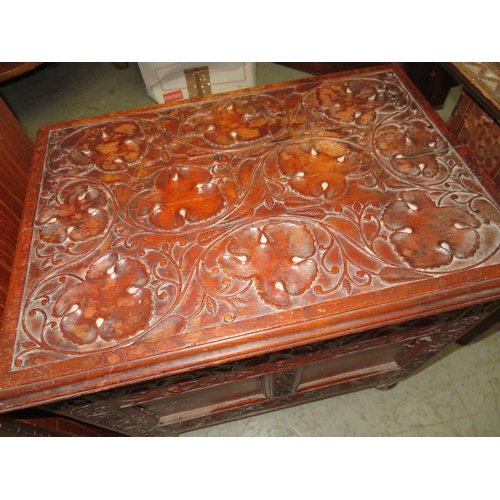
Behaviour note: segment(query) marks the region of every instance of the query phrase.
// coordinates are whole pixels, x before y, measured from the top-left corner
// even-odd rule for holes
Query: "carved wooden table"
[[[43,405],[45,409],[128,435],[169,435],[214,423],[370,387],[388,387],[411,374],[429,358],[495,312],[500,294],[500,214],[490,179],[470,163],[465,150],[455,147],[442,122],[398,68],[390,66],[308,79],[42,128],[39,135],[0,343],[0,412]]]

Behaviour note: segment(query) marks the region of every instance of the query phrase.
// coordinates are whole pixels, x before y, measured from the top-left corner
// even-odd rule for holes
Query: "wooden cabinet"
[[[279,84],[45,127],[39,133],[0,341],[0,412],[43,405],[45,410],[120,433],[135,436],[173,435],[198,427],[370,387],[387,388],[410,375],[438,351],[497,314],[500,295],[500,213],[492,183],[479,174],[444,125],[399,67],[391,65]]]
[[[449,63],[445,66],[464,86],[458,103],[449,121],[449,127],[456,135],[459,141],[469,149],[482,167],[486,170],[497,186],[500,186],[500,63]]]

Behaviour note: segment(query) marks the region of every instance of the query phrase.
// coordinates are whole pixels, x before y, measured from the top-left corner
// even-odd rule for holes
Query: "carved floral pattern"
[[[361,125],[368,125],[375,121],[376,117],[376,109],[385,104],[387,98],[385,92],[379,92],[375,83],[364,81],[346,81],[333,84],[319,88],[317,92],[317,101],[326,109],[325,112],[329,117],[344,122],[354,122]]]
[[[147,271],[139,261],[126,258],[119,259],[118,254],[110,253],[101,257],[90,265],[86,275],[85,281],[72,287],[61,295],[54,306],[54,316],[61,318],[61,332],[65,338],[76,344],[83,345],[92,343],[99,337],[106,341],[128,338],[148,326],[152,308],[152,293],[143,286],[150,280]]]
[[[381,129],[376,139],[377,147],[383,155],[389,158],[392,166],[401,174],[415,178],[420,177],[424,180],[436,178],[443,169],[436,158],[436,154],[442,152],[445,147],[444,141],[431,129],[427,123],[420,121],[414,121],[410,123],[386,126]]]
[[[223,209],[225,204],[223,195],[219,187],[214,181],[212,174],[205,169],[194,167],[182,167],[177,169],[172,167],[162,171],[158,177],[155,185],[155,189],[139,198],[137,212],[139,216],[147,216],[151,224],[156,227],[167,230],[177,229],[188,223],[194,223],[206,220],[216,215]]]
[[[227,247],[229,255],[220,256],[220,265],[226,274],[237,279],[248,280],[253,280],[257,291],[262,300],[267,303],[280,308],[288,307],[291,303],[291,296],[303,294],[311,285],[315,278],[318,270],[317,263],[310,258],[316,253],[314,239],[305,226],[291,223],[269,224],[262,229],[254,227],[245,230],[232,238]],[[279,257],[280,267],[275,267],[275,257]]]
[[[68,152],[69,159],[74,165],[89,166],[94,166],[106,172],[113,172],[126,171],[130,164],[140,161],[147,154],[148,146],[145,135],[156,131],[153,127],[146,125],[146,131],[143,130],[139,123],[130,121],[121,121],[119,122],[111,122],[102,126],[90,127],[69,136],[63,143],[64,150]],[[145,158],[145,164],[149,160]]]
[[[41,239],[49,243],[63,243],[67,238],[74,242],[84,241],[101,234],[107,226],[108,220],[108,214],[103,208],[106,202],[105,194],[94,187],[81,183],[65,188],[60,196],[63,200],[57,204],[49,206],[41,211],[35,223],[38,226],[42,226],[40,233]]]
[[[183,128],[193,142],[200,146],[204,143],[194,140],[195,137],[201,137],[205,143],[222,147],[231,147],[250,144],[270,137],[280,132],[286,122],[286,113],[284,107],[278,102],[267,98],[257,97],[255,98],[237,98],[225,99],[217,103],[208,115],[196,115],[187,121]]]
[[[291,145],[284,148],[278,155],[278,163],[281,173],[287,177],[289,186],[300,194],[311,197],[324,197],[329,200],[337,198],[344,194],[348,184],[346,176],[359,168],[362,164],[371,161],[359,153],[348,149],[344,144],[334,141],[319,140],[308,143]]]
[[[333,82],[311,81],[258,91],[249,96],[215,97],[128,115],[125,119],[52,129],[49,135],[22,306],[12,367],[17,370],[91,352],[108,351],[129,343],[149,354],[170,341],[182,349],[185,337],[205,334],[224,325],[300,307],[307,307],[492,263],[499,262],[500,215],[496,204],[392,72],[374,69],[368,77],[339,79]]]
[[[400,199],[389,204],[383,216],[383,222],[390,229],[395,231],[391,236],[391,241],[400,255],[413,267],[430,268],[435,268],[451,263],[453,258],[464,259],[471,258],[479,247],[479,235],[474,228],[480,228],[480,222],[472,215],[456,207],[438,207],[424,194],[414,191],[408,191],[401,194]]]

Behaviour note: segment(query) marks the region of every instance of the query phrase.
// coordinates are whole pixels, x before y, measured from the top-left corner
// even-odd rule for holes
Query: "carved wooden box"
[[[397,67],[388,66],[303,80],[46,127],[39,134],[0,343],[1,361],[0,412],[43,404],[49,410],[130,435],[166,435],[205,425],[367,387],[387,386],[405,378],[435,353],[494,312],[500,295],[500,216],[491,181],[466,158],[466,151],[455,147],[442,122]]]

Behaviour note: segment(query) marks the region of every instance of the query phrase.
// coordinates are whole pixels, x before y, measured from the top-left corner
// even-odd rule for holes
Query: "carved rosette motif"
[[[498,261],[500,221],[498,207],[392,72],[375,72],[370,76],[270,90],[244,96],[224,97],[140,113],[123,118],[53,130],[50,135],[34,229],[23,309],[12,365],[19,369],[128,345],[154,337],[168,337],[276,312],[339,299]]]

